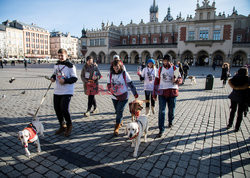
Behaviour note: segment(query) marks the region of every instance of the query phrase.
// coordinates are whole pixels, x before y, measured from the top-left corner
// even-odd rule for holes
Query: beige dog
[[[132,118],[132,122],[133,121],[137,120],[137,117],[139,117],[142,109],[143,109],[143,103],[145,103],[149,101],[147,100],[134,100],[133,102],[129,103],[129,110],[131,114]]]
[[[191,81],[191,85],[194,84],[196,84],[196,80],[195,76],[188,76],[188,77]]]

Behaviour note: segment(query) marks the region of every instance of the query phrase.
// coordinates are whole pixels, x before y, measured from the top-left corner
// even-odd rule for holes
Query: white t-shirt
[[[123,72],[119,74],[112,74],[111,83],[111,93],[117,96],[124,94],[126,92],[128,92],[127,98],[128,100],[129,96],[128,87],[126,83],[131,82],[131,79],[129,75],[126,71],[124,71],[125,73],[126,78],[126,82],[125,84],[124,76]],[[110,72],[107,77],[107,82],[109,85],[110,81]],[[115,96],[111,95],[111,98],[117,100],[117,98]]]
[[[77,79],[76,70],[75,66],[71,67],[73,68],[68,68],[67,66],[63,65],[54,65],[54,73],[56,76],[56,85],[54,89],[54,94],[59,95],[67,95],[65,94],[73,95],[74,91],[74,83],[72,84],[65,84],[61,85],[59,82],[58,77],[62,76],[63,78],[67,78],[76,77]]]
[[[167,69],[164,67],[161,68],[160,80],[160,84],[159,89],[178,89],[178,85],[174,83],[173,84],[174,73],[174,69],[172,65],[169,69]],[[157,77],[159,77],[158,74]],[[179,76],[180,78],[180,73]]]
[[[144,76],[144,90],[149,91],[153,91],[154,87],[154,84],[155,78],[157,74],[157,69],[155,68],[149,68],[147,67],[143,69],[141,75],[143,78]]]

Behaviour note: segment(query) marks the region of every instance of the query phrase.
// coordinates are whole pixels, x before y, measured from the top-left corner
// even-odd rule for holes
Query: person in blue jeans
[[[163,59],[163,66],[159,68],[158,73],[156,76],[154,84],[153,98],[156,100],[156,96],[159,95],[159,113],[158,120],[159,132],[158,137],[162,137],[163,134],[165,130],[164,123],[165,123],[166,105],[168,105],[168,117],[169,127],[172,127],[174,118],[174,114],[176,102],[176,98],[178,95],[178,85],[182,83],[182,79],[180,74],[175,66],[171,64],[171,58],[169,55],[165,55]]]
[[[119,129],[122,125],[123,113],[125,107],[128,101],[129,95],[128,88],[129,86],[135,98],[139,98],[135,87],[127,71],[125,71],[122,62],[119,60],[114,60],[111,65],[109,74],[108,75],[107,87],[109,92],[111,93],[112,101],[115,109],[116,117],[116,122],[114,131],[114,135],[117,136],[119,135]]]

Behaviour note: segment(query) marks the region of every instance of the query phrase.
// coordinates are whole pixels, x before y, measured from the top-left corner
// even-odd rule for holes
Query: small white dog
[[[191,85],[196,84],[196,77],[194,76],[188,76],[188,77],[191,81]]]
[[[132,140],[132,147],[135,147],[133,155],[135,157],[137,157],[137,155],[139,147],[141,140],[142,135],[143,137],[143,133],[145,133],[144,137],[144,141],[147,142],[148,125],[148,121],[146,116],[139,116],[137,119],[137,121],[129,123],[126,128],[125,134],[128,135],[129,139]]]
[[[26,156],[30,158],[30,154],[31,155],[28,149],[28,143],[32,143],[35,142],[37,146],[37,152],[41,152],[40,142],[38,137],[38,133],[42,136],[43,136],[44,128],[43,124],[41,123],[37,117],[34,117],[34,118],[30,124],[25,128],[21,131],[19,131],[18,136],[19,140],[21,140],[23,146],[24,146],[26,154]]]

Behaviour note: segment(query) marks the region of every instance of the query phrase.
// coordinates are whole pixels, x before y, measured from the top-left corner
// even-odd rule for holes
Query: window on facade
[[[95,39],[95,46],[100,46],[100,40],[99,39]]]
[[[200,13],[200,20],[203,20],[203,13]]]
[[[30,51],[29,48],[28,50],[27,48],[26,53],[28,53],[29,55]]]
[[[236,42],[241,42],[242,37],[243,36],[239,34],[239,35],[236,36]]]
[[[157,43],[157,38],[153,38],[153,42],[154,44]]]
[[[123,45],[126,45],[126,39],[123,39],[123,43],[122,41]]]
[[[132,38],[132,44],[136,44],[136,38]]]
[[[207,19],[210,19],[211,13],[209,11],[207,14]]]
[[[165,37],[164,40],[165,43],[168,43],[168,37]]]
[[[201,30],[200,33],[200,39],[203,40],[208,40],[208,30]]]
[[[142,43],[145,44],[146,44],[146,38],[144,36]]]
[[[213,40],[220,40],[220,30],[215,30],[213,33]]]
[[[94,39],[90,39],[90,46],[94,46]]]
[[[103,46],[105,45],[105,39],[103,38],[101,39],[100,40],[100,45]]]
[[[193,31],[189,31],[188,34],[188,40],[190,41],[195,40],[195,32]]]

